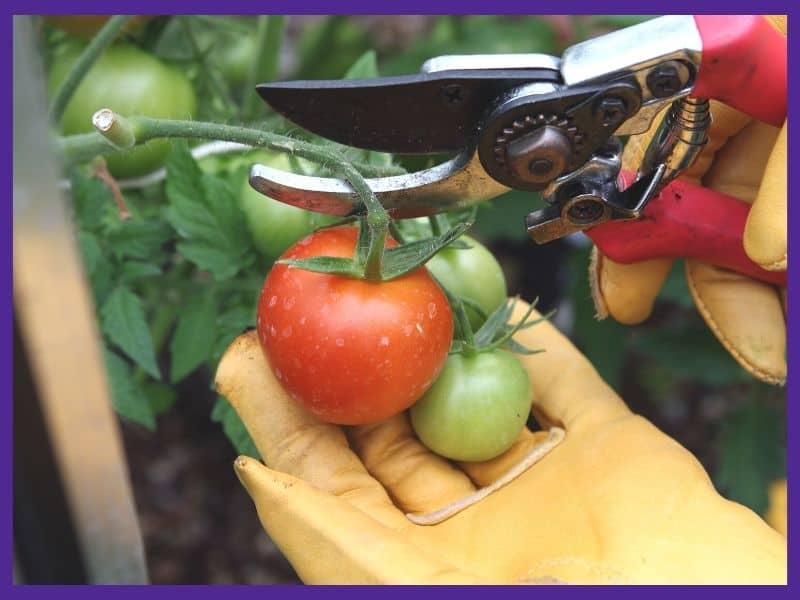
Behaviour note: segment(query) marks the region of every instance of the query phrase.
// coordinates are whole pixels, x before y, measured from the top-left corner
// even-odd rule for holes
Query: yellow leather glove
[[[787,525],[787,481],[784,479],[774,481],[770,486],[769,491],[769,504],[765,518],[768,523],[777,531],[786,537],[788,532]]]
[[[783,270],[787,269],[786,123],[780,130],[758,122],[718,102],[711,102],[712,123],[709,133],[709,142],[692,168],[686,171],[683,177],[752,204],[744,235],[744,249],[752,260],[768,270]],[[763,381],[783,385],[786,377],[785,291],[747,277],[694,260],[685,260],[685,270],[690,290],[700,314],[729,353],[748,371]],[[594,248],[590,270],[590,278],[598,318],[612,317],[624,324],[639,324],[650,315],[656,298],[671,268],[672,260],[659,259],[624,265],[611,261]],[[623,168],[636,171],[652,134],[630,138],[623,154]],[[770,17],[771,22],[786,34],[786,17]]]
[[[488,462],[455,464],[434,455],[415,439],[405,413],[378,424],[345,429],[320,422],[289,398],[272,375],[253,331],[234,340],[217,368],[216,385],[241,416],[267,466],[249,457],[238,457],[234,470],[254,501],[263,526],[306,583],[356,584],[365,583],[783,583],[787,576],[786,540],[749,509],[720,497],[699,462],[690,453],[643,418],[632,414],[622,400],[604,383],[589,362],[548,322],[518,332],[517,341],[546,352],[520,358],[531,378],[533,411],[544,428],[556,426],[566,431],[563,441],[513,481],[436,525],[416,525],[406,516],[458,505],[459,500],[494,482],[534,448],[547,446],[551,434],[526,430],[509,452]],[[520,319],[525,307],[517,306],[515,318]]]

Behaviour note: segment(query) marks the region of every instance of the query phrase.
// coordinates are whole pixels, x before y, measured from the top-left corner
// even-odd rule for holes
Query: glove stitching
[[[407,513],[406,517],[413,523],[419,525],[434,525],[442,522],[459,513],[510,483],[536,464],[562,442],[565,437],[565,431],[557,426],[550,429],[548,438],[531,449],[524,457],[490,485],[481,488],[439,509],[426,513]]]
[[[778,377],[751,362],[735,347],[730,339],[725,334],[713,316],[694,281],[692,265],[690,261],[685,261],[686,278],[697,308],[704,318],[711,329],[729,353],[747,370],[765,382],[776,385],[783,385],[785,382],[785,378]]]
[[[598,320],[605,320],[609,315],[609,311],[602,292],[601,285],[601,278],[600,273],[602,269],[602,264],[603,256],[599,251],[596,246],[593,246],[590,256],[589,266],[588,270],[590,289],[595,309],[595,318]]]

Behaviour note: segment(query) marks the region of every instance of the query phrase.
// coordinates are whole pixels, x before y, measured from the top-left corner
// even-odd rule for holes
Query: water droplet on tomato
[[[379,344],[381,346],[389,346],[390,342],[389,338],[386,336],[382,336]]]
[[[268,305],[269,308],[274,307],[277,302],[277,297],[276,295],[272,295],[270,299]]]
[[[286,326],[282,331],[282,337],[287,338],[291,336],[292,334],[292,327],[290,326]]]
[[[283,306],[285,310],[290,310],[294,305],[296,301],[296,299],[293,295],[284,299]]]
[[[437,313],[437,307],[435,303],[432,302],[428,304],[428,314],[430,319],[434,319]]]
[[[336,346],[339,347],[343,347],[345,344],[345,340],[342,338],[337,338],[335,341]]]

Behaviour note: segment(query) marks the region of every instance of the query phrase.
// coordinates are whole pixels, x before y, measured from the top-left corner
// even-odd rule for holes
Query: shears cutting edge
[[[430,58],[416,75],[358,80],[289,81],[258,85],[257,91],[274,109],[303,128],[340,143],[369,150],[415,154],[454,154],[453,158],[430,169],[402,175],[366,180],[389,213],[396,218],[423,216],[464,207],[499,196],[512,189],[542,192],[546,207],[528,214],[525,225],[534,242],[543,243],[583,230],[611,260],[624,263],[662,257],[693,257],[775,284],[785,285],[786,273],[766,271],[747,257],[741,242],[749,206],[738,199],[677,179],[704,147],[711,118],[708,99],[716,99],[771,125],[781,126],[786,118],[786,38],[760,16],[662,16],[571,46],[559,57],[540,54],[459,55]],[[255,164],[249,179],[254,189],[280,201],[312,210],[343,216],[362,211],[361,202],[348,183],[340,179],[303,176]],[[621,171],[621,136],[639,134],[657,128],[636,173]]]

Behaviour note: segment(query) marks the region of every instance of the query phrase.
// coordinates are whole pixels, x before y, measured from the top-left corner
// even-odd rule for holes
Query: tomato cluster
[[[471,238],[463,238],[469,248],[445,248],[423,267],[392,281],[375,282],[306,270],[278,262],[267,276],[259,299],[257,327],[260,340],[275,376],[292,397],[325,422],[352,425],[377,422],[410,408],[410,419],[419,439],[431,450],[453,460],[487,460],[508,449],[525,425],[530,409],[530,387],[526,371],[511,353],[494,347],[471,354],[449,354],[454,328],[450,303],[430,272],[453,294],[468,298],[488,314],[506,302],[506,284],[499,264],[485,247]],[[297,259],[320,256],[352,257],[358,235],[357,227],[338,227],[316,231],[290,248],[281,259]],[[484,319],[474,310],[468,320],[478,328]]]

